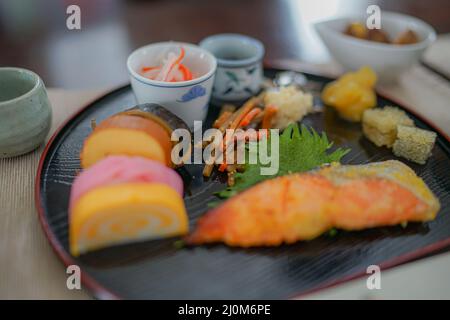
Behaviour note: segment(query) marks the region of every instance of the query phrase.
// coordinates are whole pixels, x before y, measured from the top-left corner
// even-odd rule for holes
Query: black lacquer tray
[[[82,285],[98,298],[179,299],[271,299],[290,298],[359,276],[364,275],[368,266],[374,264],[387,268],[427,255],[450,245],[450,141],[440,133],[432,156],[426,165],[418,165],[399,159],[413,168],[439,198],[442,208],[436,220],[426,224],[409,224],[406,228],[398,227],[380,228],[356,232],[339,232],[334,236],[325,235],[315,240],[274,248],[240,249],[217,245],[177,249],[173,244],[176,239],[157,240],[110,248],[87,254],[75,260],[68,252],[68,202],[71,184],[80,168],[79,154],[82,143],[91,131],[91,118],[99,122],[111,115],[136,105],[135,99],[130,86],[125,86],[112,92],[90,104],[73,117],[53,136],[41,158],[36,181],[36,203],[42,225],[51,244],[65,265],[76,264],[82,268]],[[343,163],[357,164],[396,158],[389,149],[377,147],[363,137],[360,125],[341,121],[332,110],[324,107],[324,111],[307,116],[302,122],[320,132],[324,130],[337,147],[349,147],[353,150],[343,158]],[[216,199],[213,193],[226,187],[223,177],[215,173],[210,180],[203,180],[201,165],[188,165],[178,170],[186,184],[185,202],[192,227],[197,219],[207,210],[207,203]],[[325,83],[332,79],[308,74],[308,88],[316,93],[316,104],[321,104],[318,94]],[[437,131],[432,125],[410,113],[417,126]],[[218,109],[213,100],[208,117],[209,123],[217,115]],[[399,105],[379,96],[379,105]],[[266,69],[266,77],[272,77],[280,70]]]

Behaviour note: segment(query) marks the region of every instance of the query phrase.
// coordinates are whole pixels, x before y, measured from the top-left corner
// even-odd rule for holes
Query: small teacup
[[[263,70],[262,61],[264,54],[264,46],[260,41],[244,35],[234,34],[219,34],[208,37],[201,41],[199,46],[209,51],[216,57],[218,65],[212,94],[214,98],[229,101],[233,101],[246,99],[258,93],[262,84],[263,76]]]
[[[31,151],[38,147],[45,139],[50,129],[52,114],[51,107],[43,81],[38,75],[31,71],[18,68],[11,68],[0,68],[0,158],[6,158],[21,155]]]

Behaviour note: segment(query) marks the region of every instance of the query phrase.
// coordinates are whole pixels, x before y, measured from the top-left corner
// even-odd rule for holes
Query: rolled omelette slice
[[[125,114],[117,114],[105,120],[98,125],[85,141],[80,155],[81,165],[84,168],[88,168],[98,161],[110,155],[118,155],[139,156],[157,161],[168,166],[172,166],[171,157],[171,152],[172,144],[168,131],[158,123],[150,119],[138,116]]]
[[[391,160],[363,165],[334,165],[303,174],[293,174],[264,181],[228,200],[220,206],[210,211],[200,218],[196,228],[186,239],[187,244],[197,244],[223,242],[231,246],[249,247],[256,246],[275,246],[284,243],[292,243],[296,241],[313,239],[333,227],[349,230],[360,230],[366,228],[394,225],[409,221],[429,221],[435,218],[440,208],[438,200],[424,182],[406,165],[398,161]]]
[[[70,216],[69,237],[70,252],[74,256],[78,256],[83,253],[114,245],[180,235],[185,235],[188,231],[188,219],[182,198],[173,188],[161,183],[122,183],[124,184],[109,185],[96,188],[82,195],[74,205]]]
[[[171,187],[182,197],[183,195],[183,181],[176,171],[156,161],[140,157],[116,156],[109,156],[99,161],[92,166],[81,172],[76,178],[71,189],[69,211],[82,195],[100,186],[110,185],[123,183],[142,182],[152,183],[154,182],[166,184]]]

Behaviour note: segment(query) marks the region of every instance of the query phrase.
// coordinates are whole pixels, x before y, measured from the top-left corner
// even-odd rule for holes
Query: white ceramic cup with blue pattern
[[[261,87],[263,76],[263,67],[262,62],[265,50],[263,44],[258,40],[244,35],[236,34],[218,34],[207,37],[199,43],[201,47],[209,51],[216,57],[218,65],[212,94],[214,98],[227,101],[233,101],[246,99],[258,93]]]
[[[151,44],[140,48],[136,50],[128,57],[127,66],[130,77],[132,88],[139,104],[144,103],[158,103],[182,119],[192,128],[195,121],[203,121],[206,116],[214,79],[217,63],[215,58],[212,54],[196,45],[186,43],[170,41]],[[168,82],[152,80],[140,74],[140,70],[146,66],[155,66],[159,65],[169,52],[180,53],[180,47],[185,48],[185,56],[182,62],[185,65],[193,72],[194,79],[188,81],[172,82]]]

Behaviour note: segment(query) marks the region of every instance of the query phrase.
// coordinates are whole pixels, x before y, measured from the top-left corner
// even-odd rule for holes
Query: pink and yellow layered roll
[[[84,194],[100,186],[124,183],[129,182],[137,182],[150,183],[157,182],[166,184],[171,187],[182,197],[183,195],[183,182],[179,175],[173,170],[156,161],[139,157],[115,156],[110,156],[95,164],[91,167],[81,172],[72,185],[70,201],[70,208],[72,208],[73,204]]]
[[[76,178],[72,187],[69,207],[70,231],[69,239],[71,253],[75,256],[85,252],[113,245],[158,238],[186,234],[188,230],[188,220],[182,197],[183,193],[183,181],[175,171],[155,161],[138,157],[110,156],[98,162],[83,172]]]

